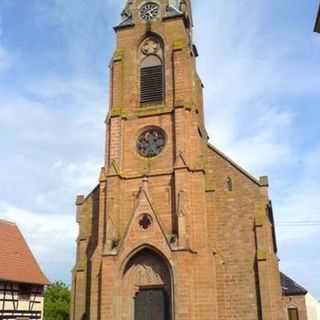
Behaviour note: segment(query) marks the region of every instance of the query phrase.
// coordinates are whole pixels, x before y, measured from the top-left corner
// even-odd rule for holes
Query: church
[[[193,42],[193,20],[190,0],[128,0],[121,15],[123,20],[114,29],[116,36],[116,48],[110,64],[110,95],[109,108],[106,118],[106,143],[105,162],[100,174],[99,183],[89,195],[76,197],[76,213],[79,226],[76,262],[73,270],[71,320],[286,320],[287,316],[282,299],[272,204],[268,195],[268,177],[256,179],[210,143],[205,126],[203,99],[203,85],[196,69],[197,49]]]

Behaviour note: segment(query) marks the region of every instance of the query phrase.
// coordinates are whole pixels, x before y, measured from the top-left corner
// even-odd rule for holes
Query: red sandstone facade
[[[71,320],[132,320],[147,319],[146,313],[153,314],[152,308],[158,311],[149,319],[174,320],[285,320],[287,315],[282,300],[271,204],[268,197],[268,182],[266,178],[255,179],[210,144],[205,130],[201,81],[196,70],[197,51],[192,42],[192,19],[190,1],[173,1],[169,7],[166,0],[154,1],[160,10],[145,5],[145,0],[129,1],[123,13],[124,21],[116,28],[117,46],[111,65],[110,107],[106,121],[106,155],[98,186],[86,197],[77,197],[77,219],[80,229],[77,245],[77,260],[73,272],[73,295]],[[150,66],[160,72],[163,67],[162,81],[150,80],[162,88],[150,88],[160,92],[160,101],[144,101],[154,99],[142,78]],[[162,132],[165,142],[157,140],[154,145],[142,145],[137,142],[145,130]],[[156,14],[146,23],[144,13],[148,15]],[[143,155],[138,148],[149,154]],[[150,156],[155,149],[159,152]]]

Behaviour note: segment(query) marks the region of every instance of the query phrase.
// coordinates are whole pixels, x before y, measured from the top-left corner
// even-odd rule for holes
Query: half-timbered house
[[[43,297],[44,287],[48,284],[48,280],[41,270],[38,264],[24,238],[16,224],[4,220],[0,220],[0,320],[39,320],[43,319]]]

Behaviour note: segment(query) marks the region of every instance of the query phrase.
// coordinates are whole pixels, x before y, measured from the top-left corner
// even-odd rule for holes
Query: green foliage
[[[62,282],[55,282],[49,286],[45,292],[44,299],[44,320],[68,320],[69,318],[70,299],[71,295],[68,286]]]

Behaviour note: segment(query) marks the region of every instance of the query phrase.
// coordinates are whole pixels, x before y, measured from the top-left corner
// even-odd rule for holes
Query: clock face
[[[159,4],[152,2],[147,2],[141,7],[140,11],[140,15],[141,19],[146,20],[144,21],[149,21],[153,20],[159,16],[160,12],[160,8]]]
[[[158,128],[149,128],[140,135],[137,141],[137,149],[140,155],[150,158],[159,155],[164,148],[166,143],[165,138],[165,134],[162,129]]]

